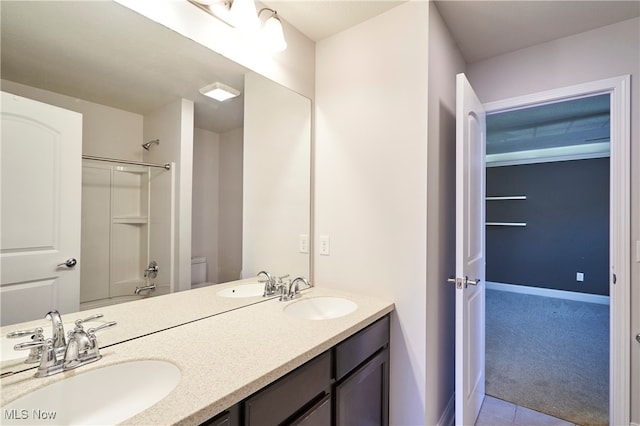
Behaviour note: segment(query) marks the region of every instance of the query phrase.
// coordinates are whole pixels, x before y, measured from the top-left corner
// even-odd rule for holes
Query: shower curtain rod
[[[110,162],[126,164],[143,166],[165,168],[163,169],[170,170],[172,165],[169,163],[161,164],[141,162],[127,160],[107,158],[88,155],[82,155],[82,159]]]

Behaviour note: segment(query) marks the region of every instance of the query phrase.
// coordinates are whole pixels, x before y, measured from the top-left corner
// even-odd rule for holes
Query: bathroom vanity
[[[133,361],[152,360],[169,362],[180,370],[180,378],[175,388],[157,403],[121,421],[130,425],[166,424],[251,425],[287,423],[313,425],[331,424],[344,425],[354,424],[353,419],[372,418],[372,424],[388,424],[389,342],[390,313],[394,310],[393,303],[373,297],[322,288],[313,288],[303,291],[300,298],[285,302],[271,299],[101,348],[101,360],[74,370],[43,378],[33,378],[34,368],[2,378],[1,404],[3,408],[16,399],[52,384],[79,376],[86,372]],[[287,306],[312,298],[345,298],[357,304],[357,309],[338,318],[317,320],[299,319],[287,313]],[[172,305],[170,298],[177,296],[184,298],[185,293],[158,297],[157,315],[171,315],[169,310],[188,309],[188,305]],[[105,317],[119,322],[136,321],[136,313],[130,313],[124,320],[105,311]],[[200,300],[205,292],[192,292]],[[127,398],[133,405],[136,398]],[[155,309],[149,304],[147,310]],[[143,317],[151,315],[148,310]]]
[[[288,424],[315,426],[336,424],[345,426],[363,423],[388,426],[389,377],[389,331],[390,319],[389,314],[310,361],[236,405],[203,424],[209,426],[250,426]]]

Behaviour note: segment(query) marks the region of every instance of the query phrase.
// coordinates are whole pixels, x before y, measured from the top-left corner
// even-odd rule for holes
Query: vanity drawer
[[[331,425],[332,414],[331,407],[331,395],[327,394],[317,403],[310,409],[302,415],[301,415],[299,419],[292,422],[292,426],[327,426]]]
[[[240,407],[238,403],[224,412],[217,415],[213,418],[206,421],[199,426],[240,426]]]
[[[389,341],[389,331],[390,329],[389,316],[386,316],[373,324],[337,345],[335,349],[335,377],[338,381],[363,362],[372,356],[380,349],[388,345]]]
[[[328,351],[305,364],[249,398],[244,403],[244,414],[245,424],[249,426],[264,425],[272,426],[280,424],[297,412],[303,409],[325,391],[329,390],[331,383],[331,353]]]

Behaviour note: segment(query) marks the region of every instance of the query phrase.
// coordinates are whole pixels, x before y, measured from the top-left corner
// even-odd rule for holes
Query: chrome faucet
[[[84,330],[80,320],[76,322],[76,328],[69,334],[68,342],[62,363],[63,370],[69,370],[85,364],[99,360],[103,356],[99,353],[99,349],[95,333],[100,330],[111,327],[118,324],[114,321],[103,324],[95,328],[91,328],[87,331]]]
[[[155,291],[156,289],[156,285],[155,283],[151,283],[141,287],[137,286],[136,287],[134,291],[135,296],[136,295],[140,295],[141,292],[146,291]]]
[[[272,277],[268,272],[263,270],[264,271],[260,271],[257,275],[259,279],[261,275],[263,275],[267,278],[263,280],[258,279],[258,282],[263,283],[265,283],[263,297],[269,296],[274,294],[276,290],[276,283],[275,278]]]
[[[115,321],[108,322],[97,327],[85,331],[81,323],[94,319],[102,317],[102,314],[97,314],[87,318],[76,320],[74,330],[68,333],[68,341],[62,349],[56,348],[56,329],[59,333],[62,323],[60,315],[57,311],[53,311],[47,314],[56,325],[59,320],[59,329],[54,324],[54,337],[50,339],[40,339],[18,344],[14,346],[14,350],[22,350],[31,349],[33,354],[33,349],[40,349],[40,364],[35,374],[35,377],[44,377],[75,368],[85,364],[99,360],[101,358],[95,332],[117,325]]]
[[[307,279],[303,277],[297,277],[290,281],[288,287],[288,291],[284,286],[281,290],[281,295],[279,301],[287,301],[301,296],[299,285],[298,282],[301,281],[309,288],[312,287],[311,283]]]
[[[46,314],[45,319],[51,320],[52,326],[52,331],[53,349],[59,351],[66,347],[66,343],[63,323],[60,314],[57,310],[53,310]]]

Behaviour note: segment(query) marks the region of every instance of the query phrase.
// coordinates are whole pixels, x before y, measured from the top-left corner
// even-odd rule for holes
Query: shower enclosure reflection
[[[152,296],[170,293],[173,289],[171,253],[175,242],[172,228],[174,199],[173,188],[173,168],[167,170],[164,165],[138,165],[91,159],[83,159],[82,170],[82,196],[81,255],[83,262],[81,271],[80,310],[99,307]],[[149,273],[149,265],[156,261],[156,273]]]

